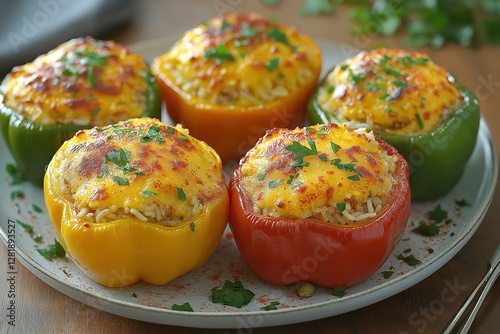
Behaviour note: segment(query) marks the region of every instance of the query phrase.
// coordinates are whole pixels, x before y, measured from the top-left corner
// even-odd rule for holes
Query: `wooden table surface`
[[[3,272],[0,281],[0,332],[19,333],[147,333],[151,332],[174,333],[290,333],[298,332],[335,333],[439,333],[483,276],[487,267],[487,261],[500,240],[500,231],[498,219],[500,215],[500,188],[497,188],[491,207],[474,236],[456,256],[434,274],[410,288],[394,296],[367,307],[344,314],[316,321],[276,327],[233,330],[198,329],[166,326],[133,320],[101,311],[76,301],[48,286],[20,264],[17,269],[16,294],[17,315],[15,328],[6,324],[8,283]],[[307,17],[298,15],[301,1],[284,1],[276,8],[267,7],[258,1],[226,0],[170,1],[148,0],[140,2],[130,23],[108,34],[110,38],[126,44],[168,36],[180,36],[182,32],[223,11],[259,12],[298,27],[305,34],[338,43],[343,43],[362,49],[381,44],[391,47],[401,47],[401,36],[381,38],[368,34],[354,37],[350,32],[350,24],[345,8],[340,7],[333,16]],[[464,84],[477,94],[483,116],[489,125],[497,146],[500,146],[500,47],[483,47],[465,49],[451,45],[439,50],[425,49],[437,63],[445,66]],[[500,284],[496,284],[488,296],[471,329],[471,333],[494,333],[500,328]],[[443,292],[450,281],[460,285],[454,297],[443,300]],[[0,268],[7,268],[7,248],[2,246],[0,250]]]

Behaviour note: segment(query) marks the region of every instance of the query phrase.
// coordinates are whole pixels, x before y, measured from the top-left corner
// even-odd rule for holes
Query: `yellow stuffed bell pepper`
[[[210,256],[218,243],[227,223],[229,208],[228,194],[223,175],[221,160],[214,150],[203,142],[191,137],[186,129],[170,127],[156,119],[133,119],[104,127],[81,131],[63,145],[55,155],[48,167],[44,182],[44,192],[47,211],[62,245],[73,260],[91,279],[107,287],[121,287],[130,285],[140,280],[155,284],[164,284],[201,266]]]

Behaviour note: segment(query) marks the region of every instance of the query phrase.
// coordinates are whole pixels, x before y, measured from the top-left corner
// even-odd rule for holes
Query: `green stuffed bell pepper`
[[[14,68],[5,78],[0,86],[0,126],[4,139],[21,171],[28,180],[41,187],[46,168],[54,154],[64,141],[72,137],[78,130],[116,123],[122,120],[139,117],[160,117],[161,103],[158,86],[147,65],[140,55],[134,54],[118,43],[85,37],[73,39],[38,57],[32,62]]]
[[[365,51],[347,59],[333,68],[324,78],[309,101],[308,110],[309,120],[311,124],[333,121],[344,124],[348,127],[357,128],[365,127],[373,131],[376,135],[396,148],[409,164],[412,200],[433,200],[448,194],[459,181],[475,146],[480,120],[479,106],[476,97],[444,69],[432,62],[426,54],[414,51],[396,50],[380,48],[369,52]]]

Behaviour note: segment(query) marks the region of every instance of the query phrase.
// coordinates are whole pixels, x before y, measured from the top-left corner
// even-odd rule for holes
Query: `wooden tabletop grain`
[[[7,279],[7,247],[0,246],[0,267],[2,271],[0,282],[0,333],[148,333],[152,332],[171,333],[297,333],[439,333],[486,272],[488,259],[500,240],[500,190],[498,186],[490,209],[476,233],[457,255],[431,276],[401,293],[369,306],[345,314],[310,322],[276,327],[223,330],[165,326],[130,319],[99,310],[74,300],[44,283],[23,266],[18,266],[16,285],[16,327],[7,325],[9,283]],[[224,11],[258,12],[276,18],[285,23],[296,26],[305,34],[362,49],[381,44],[391,47],[401,47],[402,35],[381,38],[368,33],[355,36],[350,33],[351,25],[345,8],[339,6],[332,16],[308,17],[299,15],[300,0],[282,2],[278,7],[267,7],[259,1],[225,0],[208,0],[170,1],[148,0],[139,2],[131,22],[109,33],[107,37],[125,44],[129,44],[156,38],[178,36],[184,31]],[[466,49],[450,45],[438,50],[424,49],[434,61],[446,67],[464,84],[477,94],[483,116],[489,126],[497,146],[500,147],[500,47],[484,46]],[[471,333],[496,333],[500,327],[500,282],[492,289],[472,326]],[[451,281],[457,286],[451,299],[443,293]]]

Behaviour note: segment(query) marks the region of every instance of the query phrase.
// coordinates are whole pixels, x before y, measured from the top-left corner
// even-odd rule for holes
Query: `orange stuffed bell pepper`
[[[166,103],[168,115],[176,123],[180,123],[189,128],[192,135],[205,141],[215,149],[224,161],[240,159],[268,129],[275,127],[293,127],[303,123],[308,100],[314,89],[321,70],[321,52],[311,39],[301,34],[294,28],[283,25],[254,14],[239,14],[231,13],[224,16],[218,17],[190,30],[166,53],[156,58],[152,64],[152,71],[158,81],[161,93]]]
[[[224,180],[221,161],[216,152],[204,143],[190,136],[185,129],[168,126],[154,119],[134,119],[109,126],[80,131],[60,148],[48,166],[44,182],[44,192],[47,211],[62,245],[73,260],[90,278],[103,285],[111,287],[124,287],[140,280],[154,284],[164,284],[201,266],[209,257],[215,248],[226,226],[229,208],[228,195]]]
[[[352,130],[330,123],[300,129],[290,130],[276,129],[268,132],[240,162],[232,177],[229,190],[231,203],[230,224],[238,248],[247,265],[264,281],[278,285],[286,285],[302,281],[307,281],[326,287],[347,287],[365,281],[384,263],[402,236],[410,213],[410,193],[407,163],[393,147],[370,134]]]

